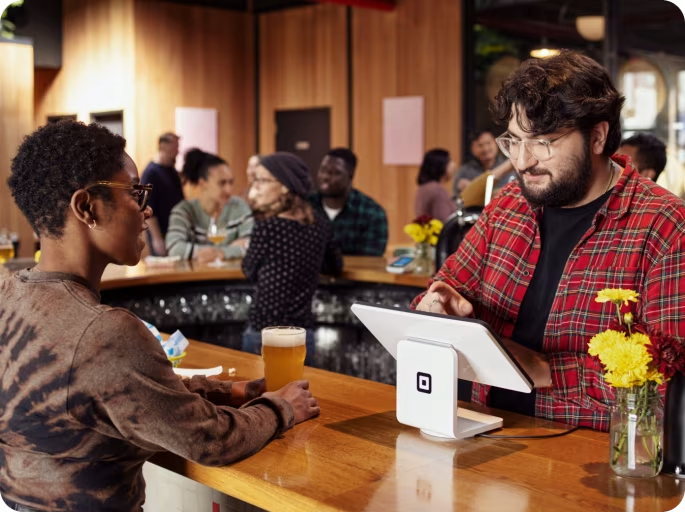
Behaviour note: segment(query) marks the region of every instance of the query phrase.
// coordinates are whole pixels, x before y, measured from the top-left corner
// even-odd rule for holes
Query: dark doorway
[[[275,115],[276,127],[276,150],[294,153],[303,159],[308,166],[313,177],[317,171],[323,157],[330,149],[330,107],[298,110],[288,110],[276,111]]]
[[[91,122],[96,123],[107,128],[113,133],[117,135],[123,136],[123,111],[117,111],[115,112],[91,113]]]

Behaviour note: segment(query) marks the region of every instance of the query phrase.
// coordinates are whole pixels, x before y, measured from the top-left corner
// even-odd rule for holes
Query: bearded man
[[[566,51],[553,58],[528,60],[504,82],[491,109],[495,120],[508,130],[496,140],[502,152],[513,161],[518,180],[508,186],[488,205],[455,254],[448,258],[427,291],[416,298],[412,306],[419,310],[457,316],[473,316],[489,323],[536,384],[531,395],[474,384],[472,398],[476,403],[605,431],[609,428],[609,410],[615,391],[604,379],[601,364],[587,353],[587,344],[594,335],[608,328],[616,313],[594,300],[598,291],[607,288],[635,289],[640,295],[634,312],[641,325],[684,340],[685,318],[681,310],[685,297],[685,269],[683,253],[685,230],[685,202],[640,175],[629,157],[614,155],[621,141],[620,114],[624,100],[601,65],[581,54]]]

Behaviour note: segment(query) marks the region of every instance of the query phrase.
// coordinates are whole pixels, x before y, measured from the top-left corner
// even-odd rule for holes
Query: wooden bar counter
[[[644,480],[623,479],[614,475],[608,464],[608,434],[581,429],[565,437],[539,440],[477,438],[459,441],[428,440],[415,429],[401,425],[395,419],[395,387],[315,369],[305,368],[305,375],[321,404],[322,416],[297,426],[253,456],[230,466],[211,468],[188,462],[171,454],[158,455],[153,462],[226,494],[270,511],[287,512],[324,511],[508,511],[591,511],[662,512],[674,509],[683,497],[685,483],[666,475]],[[237,369],[237,380],[256,378],[264,375],[260,357],[192,341],[183,367],[212,367],[219,364]],[[512,435],[556,433],[566,430],[568,426],[493,410],[504,417],[505,429],[497,433]]]
[[[109,290],[134,286],[205,281],[240,280],[245,279],[241,269],[241,260],[232,260],[224,262],[220,268],[186,261],[178,263],[168,268],[161,268],[149,267],[142,261],[134,267],[117,266],[111,265],[107,268],[103,277],[101,290]],[[340,278],[345,280],[374,283],[380,283],[411,286],[425,288],[429,279],[428,275],[405,274],[395,274],[389,273],[385,270],[386,262],[385,258],[375,257],[345,256],[344,261],[344,269]]]

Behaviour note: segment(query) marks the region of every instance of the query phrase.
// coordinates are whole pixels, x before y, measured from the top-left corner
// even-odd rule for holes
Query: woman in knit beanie
[[[243,337],[243,350],[254,353],[261,353],[261,329],[271,326],[293,326],[307,328],[307,355],[306,364],[311,365],[314,361],[315,342],[313,333],[314,321],[312,310],[312,300],[321,274],[339,275],[342,269],[342,258],[339,249],[332,239],[332,227],[329,221],[314,211],[306,199],[312,188],[310,172],[305,163],[296,155],[279,152],[261,158],[248,197],[257,220],[242,267],[244,273],[256,286],[255,300],[250,308],[248,326]]]

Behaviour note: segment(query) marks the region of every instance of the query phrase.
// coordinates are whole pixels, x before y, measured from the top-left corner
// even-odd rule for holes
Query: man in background
[[[148,237],[148,243],[152,254],[158,256],[166,256],[165,236],[168,228],[169,218],[172,208],[184,198],[182,186],[179,174],[175,168],[175,161],[179,151],[179,136],[171,132],[167,132],[159,137],[158,156],[148,164],[142,175],[141,184],[153,184],[153,189],[150,196],[149,204],[153,211],[153,216],[148,221],[149,228]]]
[[[388,236],[387,219],[385,211],[376,201],[352,187],[352,183],[357,164],[357,158],[353,152],[346,148],[337,148],[329,151],[323,159],[316,178],[318,192],[309,199],[315,209],[326,216],[333,223],[333,234],[344,255],[357,255],[382,256],[385,252]]]
[[[640,175],[656,182],[666,165],[667,157],[665,144],[655,136],[647,133],[638,133],[622,141],[617,153],[629,156],[632,160],[634,165],[639,171]]]
[[[506,163],[508,159],[499,152],[493,133],[489,130],[479,130],[470,135],[469,139],[470,145],[470,151],[474,158],[463,164],[458,170],[453,182],[453,196],[458,196],[472,181],[481,176],[484,172],[499,168],[499,172],[496,173],[497,183],[497,188],[500,188],[514,179],[516,175],[511,166],[505,167],[501,165]]]

